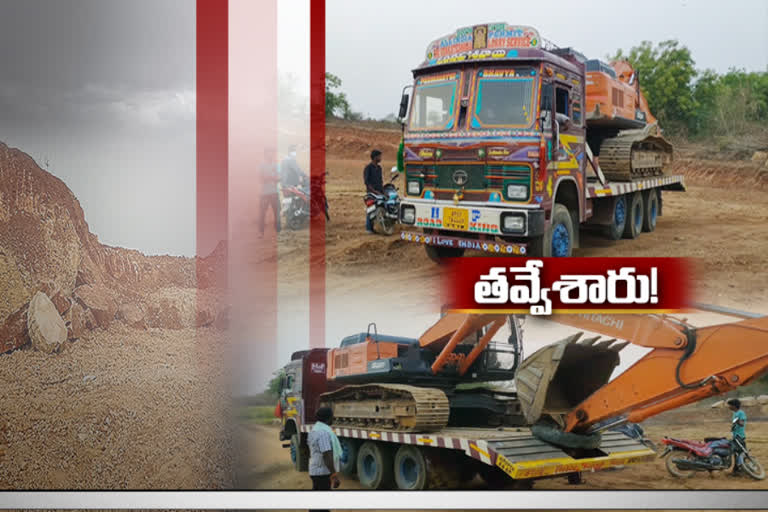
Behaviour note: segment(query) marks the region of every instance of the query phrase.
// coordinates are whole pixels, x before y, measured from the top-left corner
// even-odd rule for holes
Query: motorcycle
[[[372,222],[375,230],[377,225],[384,234],[388,236],[392,235],[399,218],[400,200],[397,187],[394,185],[394,181],[399,177],[399,172],[395,166],[391,170],[391,178],[389,182],[383,186],[383,194],[378,194],[370,192],[364,196],[367,216]]]
[[[286,186],[282,188],[283,198],[283,214],[286,220],[286,224],[289,229],[296,230],[303,229],[308,223],[310,216],[313,216],[323,210],[326,220],[330,220],[328,203],[326,196],[311,202],[310,189],[307,176],[303,175],[298,186]],[[326,171],[325,176],[329,173]]]
[[[669,474],[679,478],[688,478],[693,476],[696,472],[726,470],[733,466],[738,452],[743,453],[743,463],[741,467],[746,474],[757,480],[763,480],[766,475],[763,467],[738,438],[731,440],[724,438],[705,438],[703,442],[677,439],[665,437],[662,442],[666,447],[659,457],[666,458],[665,464]]]

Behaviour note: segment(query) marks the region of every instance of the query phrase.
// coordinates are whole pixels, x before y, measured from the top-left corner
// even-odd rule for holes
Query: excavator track
[[[672,159],[672,146],[656,132],[652,131],[655,125],[650,125],[643,129],[622,131],[616,137],[604,139],[600,147],[600,167],[605,177],[612,181],[628,181],[664,175],[664,166]]]
[[[447,426],[450,412],[449,400],[443,391],[438,389],[395,384],[369,384],[365,385],[349,385],[339,390],[323,394],[320,398],[321,404],[332,408],[334,415],[333,426],[344,427],[373,428],[401,432],[429,432],[439,430]]]

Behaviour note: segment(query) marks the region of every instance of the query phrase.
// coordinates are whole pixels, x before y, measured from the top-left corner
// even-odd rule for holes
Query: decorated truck
[[[590,60],[571,48],[559,48],[542,40],[535,28],[494,23],[463,28],[428,45],[425,59],[413,72],[415,81],[402,96],[399,116],[404,124],[399,167],[406,181],[400,211],[401,239],[423,244],[432,260],[460,256],[468,249],[511,255],[568,257],[579,244],[580,227],[593,226],[611,239],[632,238],[654,230],[662,209],[662,190],[685,191],[683,177],[664,174],[672,155],[672,146],[664,139],[640,89],[638,76],[628,63]]]

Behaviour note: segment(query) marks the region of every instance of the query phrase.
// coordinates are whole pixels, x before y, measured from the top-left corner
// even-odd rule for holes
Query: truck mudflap
[[[401,239],[408,242],[412,242],[427,245],[475,250],[498,254],[502,254],[519,256],[523,256],[527,254],[527,243],[498,242],[470,239],[459,237],[403,231],[400,235]]]
[[[601,443],[591,456],[583,458],[574,458],[561,449],[537,439],[528,428],[483,429],[471,428],[449,428],[439,433],[424,434],[416,433],[405,433],[334,427],[334,432],[341,437],[460,450],[469,456],[485,464],[498,467],[514,479],[543,478],[563,474],[586,471],[592,472],[654,460],[657,454],[641,442],[619,432],[609,431],[603,433]],[[313,426],[304,424],[300,431],[309,432]]]

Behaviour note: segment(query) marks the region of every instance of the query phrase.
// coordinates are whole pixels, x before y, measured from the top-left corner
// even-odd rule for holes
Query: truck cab
[[[405,195],[401,210],[401,224],[422,229],[425,236],[444,237],[443,244],[427,246],[434,256],[459,256],[466,248],[478,248],[511,255],[527,255],[530,243],[544,235],[555,201],[564,203],[576,226],[584,212],[584,198],[579,186],[584,180],[584,68],[575,52],[557,54],[542,48],[542,41],[535,29],[498,24],[483,26],[460,29],[453,36],[431,43],[425,61],[414,72],[414,86],[409,110],[404,119],[404,151]]]
[[[403,125],[402,170],[405,183],[400,212],[401,239],[424,244],[431,259],[461,256],[467,248],[498,254],[540,257],[570,255],[579,244],[579,225],[589,220],[600,206],[599,224],[611,224],[613,209],[632,209],[640,223],[627,232],[634,238],[643,228],[643,203],[655,203],[657,198],[628,196],[620,202],[614,196],[665,186],[681,189],[681,185],[660,179],[614,188],[604,177],[592,152],[598,155],[601,143],[628,128],[645,125],[647,119],[631,109],[648,106],[642,100],[628,102],[629,114],[616,110],[617,95],[602,102],[602,117],[587,116],[587,57],[570,48],[558,48],[544,42],[535,28],[495,23],[462,28],[429,44],[424,60],[413,72],[412,95],[402,94],[399,116]],[[671,147],[655,132],[615,143],[609,161],[622,172],[613,173],[630,179],[662,176],[661,166],[630,172],[630,165],[648,167],[655,157],[661,162],[661,149],[640,159],[639,143],[654,144],[671,154]],[[616,87],[639,90],[633,73],[628,78],[616,81]],[[625,235],[624,213],[612,236]],[[588,127],[596,136],[593,149],[586,143]],[[647,227],[650,231],[655,225],[655,215]]]

